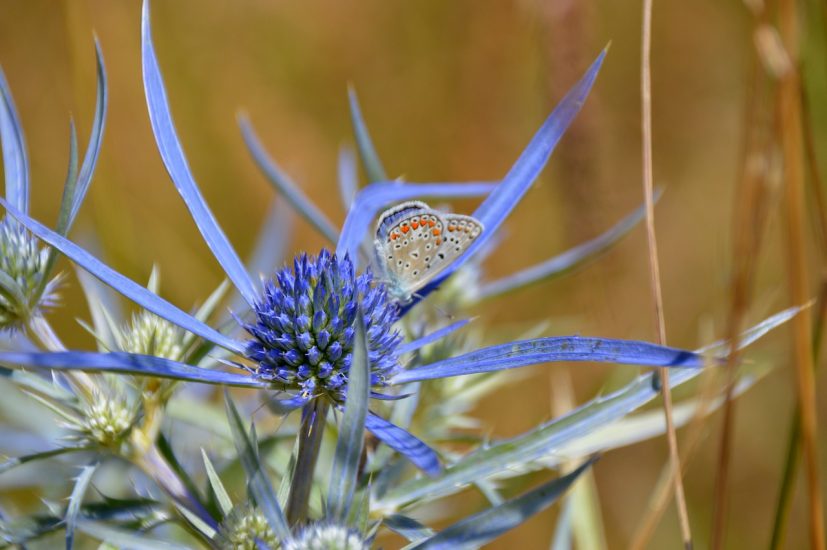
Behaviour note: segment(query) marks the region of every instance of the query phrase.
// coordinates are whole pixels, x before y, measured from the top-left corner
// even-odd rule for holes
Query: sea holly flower
[[[295,260],[293,269],[285,268],[277,272],[275,278],[266,282],[262,300],[255,305],[256,322],[241,324],[252,337],[247,345],[246,356],[257,363],[253,372],[257,378],[299,390],[302,398],[309,399],[315,395],[324,394],[339,402],[344,400],[351,363],[355,331],[354,322],[360,308],[367,327],[372,386],[385,386],[389,377],[400,367],[397,351],[402,336],[392,327],[398,319],[397,306],[389,300],[385,285],[375,283],[369,270],[358,277],[349,258],[340,259],[324,250],[315,258],[302,254]]]
[[[307,315],[312,298],[304,260],[300,259],[291,277],[286,271],[270,286],[272,298],[259,291],[205,203],[187,163],[175,131],[151,37],[147,4],[143,7],[143,60],[145,88],[153,131],[164,163],[211,250],[250,309],[256,311],[257,322],[247,321],[247,327],[255,332],[252,344],[217,331],[110,268],[61,235],[33,220],[5,200],[4,206],[32,232],[108,284],[143,307],[194,334],[245,359],[241,362],[253,375],[204,369],[193,365],[156,356],[115,352],[107,353],[69,352],[54,354],[7,353],[0,356],[3,363],[46,368],[120,372],[218,384],[291,391],[291,385],[299,391],[279,403],[286,409],[309,405],[318,395],[313,392],[321,380],[339,375],[322,386],[340,398],[348,392],[346,347],[355,317],[351,294],[334,295],[324,316]],[[322,253],[315,261],[357,264],[360,244],[378,210],[396,202],[424,196],[470,196],[489,193],[474,216],[485,222],[486,232],[444,272],[443,280],[494,235],[499,226],[528,189],[587,96],[603,61],[604,51],[554,111],[504,180],[492,188],[490,184],[435,184],[373,183],[359,192],[344,223],[335,254]],[[374,350],[371,379],[377,386],[405,384],[416,381],[499,370],[555,361],[599,361],[642,365],[698,368],[704,363],[697,354],[647,343],[596,338],[552,337],[502,344],[415,368],[394,369],[394,349]],[[417,438],[371,412],[364,424],[378,439],[404,455],[425,472],[434,475],[442,469],[436,454]],[[397,340],[387,328],[395,319],[379,284],[367,292],[357,292],[369,339],[389,345]],[[460,323],[404,345],[406,354],[461,327]],[[321,285],[325,292],[351,292],[361,285],[355,280]],[[340,313],[342,341],[329,341],[322,322],[335,322]],[[280,285],[293,286],[294,297],[274,292]],[[319,328],[315,335],[309,334],[315,320]],[[329,346],[322,355],[321,343]],[[277,333],[276,327],[291,329]],[[292,318],[278,317],[291,312]],[[361,284],[367,290],[367,278]]]

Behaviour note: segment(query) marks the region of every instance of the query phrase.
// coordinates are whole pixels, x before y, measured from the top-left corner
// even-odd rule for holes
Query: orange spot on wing
[[[399,236],[399,234],[397,233],[393,233],[390,235],[390,239],[393,240],[397,239]]]
[[[433,228],[434,226],[435,228],[436,222],[434,220],[430,220],[428,223],[429,227]]]
[[[448,227],[448,231],[451,232],[455,231],[457,227],[455,226],[457,225],[449,225]]]
[[[432,230],[432,234],[435,236],[437,236],[441,234],[441,230],[439,228],[435,228]]]
[[[436,240],[436,245],[440,245],[442,241],[442,239],[438,237]]]
[[[412,220],[411,225],[413,229],[417,229],[419,226],[419,222],[417,221],[413,221]]]
[[[410,227],[406,224],[405,224],[401,226],[401,231],[406,234],[410,229]]]

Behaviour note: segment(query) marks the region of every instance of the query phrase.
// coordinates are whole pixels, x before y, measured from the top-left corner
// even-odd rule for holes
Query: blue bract
[[[303,398],[307,399],[324,393],[338,401],[343,401],[351,365],[357,312],[361,310],[366,328],[372,385],[387,385],[387,379],[398,367],[397,349],[402,337],[393,327],[398,318],[398,308],[390,301],[384,284],[375,284],[370,270],[357,276],[350,258],[341,259],[324,249],[316,258],[301,254],[295,259],[293,269],[285,268],[277,272],[274,278],[266,283],[263,298],[254,304],[255,322],[242,324],[252,338],[247,344],[246,356],[257,364],[255,374],[259,379],[282,384],[289,388],[299,389]]]

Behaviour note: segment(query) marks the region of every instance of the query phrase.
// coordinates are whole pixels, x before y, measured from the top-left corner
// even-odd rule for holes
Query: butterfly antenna
[[[455,315],[449,313],[443,309],[436,305],[431,303],[430,306],[435,310],[443,317],[450,321],[454,321],[456,319]],[[410,296],[417,298],[420,302],[424,302],[425,296],[418,293],[414,293]]]

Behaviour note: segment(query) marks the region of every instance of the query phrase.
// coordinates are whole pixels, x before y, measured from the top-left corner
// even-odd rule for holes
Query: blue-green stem
[[[306,520],[315,469],[321,445],[329,404],[325,398],[315,398],[308,404],[303,412],[303,418],[299,433],[299,448],[294,475],[291,481],[290,490],[286,510],[288,524],[292,526],[302,523]]]

